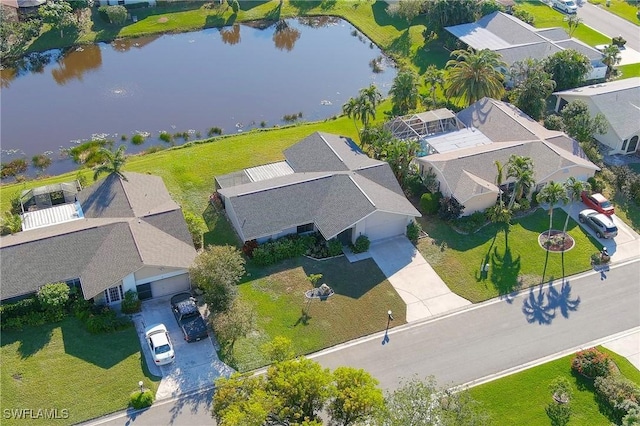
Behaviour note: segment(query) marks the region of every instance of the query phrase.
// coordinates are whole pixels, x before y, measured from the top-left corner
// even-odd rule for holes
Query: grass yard
[[[591,237],[574,221],[570,219],[567,231],[575,240],[575,246],[564,254],[548,252],[538,245],[538,235],[547,230],[549,221],[547,211],[539,208],[535,213],[512,222],[507,241],[505,233],[494,224],[489,224],[474,234],[468,235],[459,234],[436,217],[424,217],[419,219],[424,230],[428,233],[430,238],[421,239],[418,246],[421,253],[452,291],[474,303],[482,301],[526,287],[562,278],[564,257],[564,275],[567,276],[588,270],[590,266],[590,255],[600,250],[601,246],[595,239]],[[558,207],[554,213],[554,229],[562,230],[566,214]],[[488,277],[481,277],[480,266],[486,263],[491,264]]]
[[[261,352],[261,346],[276,336],[284,336],[292,340],[296,354],[306,354],[376,332],[384,330],[387,324],[387,311],[392,310],[394,314],[393,327],[406,323],[406,306],[372,259],[366,260],[352,264],[344,257],[321,261],[300,257],[266,268],[253,268],[250,264],[247,269],[249,274],[239,288],[240,297],[254,306],[257,311],[257,330],[247,337],[236,342],[234,350],[235,364],[240,371],[247,371],[266,365],[268,361]],[[336,293],[325,301],[313,300],[308,305],[303,292],[312,288],[306,276],[319,273],[324,275],[318,284],[327,283]],[[305,306],[308,310],[309,318],[302,316]]]
[[[568,28],[565,20],[566,15],[539,1],[519,1],[518,6],[534,15],[535,19],[534,26],[538,28],[561,27],[568,31]],[[591,46],[611,43],[610,39],[602,34],[584,25],[580,25],[575,31],[572,36]]]
[[[631,64],[619,66],[614,67],[618,70],[620,74],[620,78],[628,78],[633,77],[640,76],[640,63],[636,63],[638,64]]]
[[[593,385],[589,380],[572,374],[570,365],[573,354],[559,359],[470,389],[472,397],[481,402],[484,408],[492,415],[493,425],[508,425],[525,424],[531,426],[548,426],[550,421],[545,412],[546,405],[552,401],[551,394],[548,388],[550,381],[559,376],[566,377],[572,383],[573,396],[571,403],[573,411],[569,425],[609,425],[612,421],[605,414],[601,413],[593,391]],[[640,372],[625,358],[603,348],[597,347],[601,352],[605,352],[611,355],[623,375],[640,385]]]
[[[59,323],[35,327],[25,327],[21,332],[3,332],[0,353],[2,361],[1,380],[3,409],[57,409],[59,414],[65,408],[70,418],[56,421],[2,419],[2,425],[53,424],[71,424],[127,408],[130,393],[138,388],[138,380],[144,381],[144,386],[156,392],[160,379],[150,375],[143,360],[139,341],[134,327],[116,333],[95,335],[88,333],[79,321],[71,317]]]
[[[592,4],[600,6],[602,9],[617,15],[622,18],[628,20],[636,25],[640,25],[640,22],[637,16],[638,5],[631,4],[631,1],[627,0],[611,0],[609,7],[606,7],[606,0],[587,0]]]

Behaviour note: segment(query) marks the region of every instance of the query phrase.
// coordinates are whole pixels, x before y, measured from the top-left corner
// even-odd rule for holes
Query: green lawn
[[[538,28],[561,27],[568,31],[568,28],[565,20],[566,15],[539,1],[518,1],[518,6],[534,15],[535,19],[534,26]],[[602,34],[584,25],[580,25],[572,36],[592,46],[610,43],[610,39]]]
[[[563,257],[564,259],[564,275],[568,276],[590,269],[590,254],[599,251],[601,245],[583,230],[571,219],[567,231],[574,239],[577,244],[563,255],[559,253],[548,253],[538,245],[538,235],[547,230],[549,221],[547,211],[539,208],[534,214],[514,221],[506,239],[504,231],[500,230],[497,225],[491,224],[470,235],[459,234],[436,217],[429,216],[420,219],[421,226],[431,237],[420,240],[418,248],[425,258],[449,287],[455,293],[475,303],[508,293],[518,289],[542,283],[544,272],[544,281],[559,280],[563,277]],[[556,209],[554,215],[554,229],[562,229],[566,215],[561,209]],[[490,262],[490,271],[487,278],[480,276],[480,266]]]
[[[605,414],[601,413],[593,391],[593,384],[589,380],[572,374],[570,364],[573,354],[559,359],[470,389],[472,397],[482,403],[483,407],[488,410],[492,417],[492,425],[511,425],[548,426],[550,421],[545,412],[545,407],[552,399],[548,388],[550,381],[559,376],[566,377],[571,383],[574,396],[571,402],[573,412],[569,425],[609,425],[612,421]],[[617,364],[621,372],[628,378],[640,384],[640,372],[625,358],[598,346],[600,351],[609,353]]]
[[[320,261],[300,257],[266,268],[247,267],[249,274],[239,288],[240,297],[254,306],[257,311],[257,330],[248,337],[237,342],[234,349],[235,362],[238,369],[244,372],[268,364],[260,350],[262,345],[277,336],[285,336],[292,340],[296,354],[306,354],[360,337],[384,330],[387,325],[387,311],[392,309],[394,316],[393,327],[406,323],[406,306],[372,259],[351,264],[343,257]],[[301,313],[307,304],[304,293],[312,287],[306,276],[319,273],[324,275],[318,284],[327,283],[336,293],[325,301],[313,300],[308,306],[310,318],[306,320]]]
[[[116,333],[95,335],[89,334],[76,318],[67,318],[63,322],[36,327],[26,327],[20,332],[2,332],[2,342],[0,346],[2,402],[2,409],[49,409],[68,410],[69,419],[54,421],[47,420],[19,421],[3,418],[2,425],[20,424],[71,424],[127,408],[130,393],[137,389],[139,379],[144,381],[144,386],[156,392],[160,379],[150,375],[143,360],[139,341],[134,327]]]
[[[608,11],[621,17],[637,25],[640,25],[637,15],[638,7],[637,5],[631,4],[632,2],[628,0],[611,0],[609,7],[606,7],[606,0],[589,0],[589,2],[595,5],[599,5],[604,10]]]

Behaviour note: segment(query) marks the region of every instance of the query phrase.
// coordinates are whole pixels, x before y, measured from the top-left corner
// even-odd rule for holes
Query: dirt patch
[[[546,231],[540,234],[538,238],[539,243],[542,248],[547,250],[551,252],[560,252],[567,251],[574,247],[575,243],[574,239],[570,235],[558,230],[551,230],[550,232]]]
[[[168,18],[166,17],[162,17],[157,20],[158,23],[164,23],[168,22]]]

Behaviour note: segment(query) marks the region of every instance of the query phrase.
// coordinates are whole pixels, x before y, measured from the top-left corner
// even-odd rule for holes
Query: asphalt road
[[[584,24],[610,37],[621,35],[627,40],[626,46],[640,52],[640,27],[607,11],[605,5],[597,6],[593,5],[584,0],[578,10],[578,16],[582,19]]]
[[[312,357],[330,369],[343,365],[347,365],[365,369],[377,378],[384,389],[392,389],[398,386],[400,379],[416,375],[420,377],[434,375],[440,384],[456,385],[466,383],[532,362],[556,353],[577,348],[599,339],[640,326],[640,261],[636,261],[615,267],[602,273],[592,272],[566,280],[564,284],[559,280],[504,299],[490,301],[459,312],[425,322],[392,329],[382,345],[384,335],[377,335],[322,352]],[[184,399],[168,401],[133,416],[124,415],[94,424],[139,426],[144,425],[190,425],[213,424],[209,411],[210,390]]]

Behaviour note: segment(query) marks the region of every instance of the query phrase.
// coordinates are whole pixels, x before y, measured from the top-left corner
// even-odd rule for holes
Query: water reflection
[[[275,31],[273,35],[273,40],[277,49],[289,51],[293,50],[293,48],[296,42],[300,37],[300,32],[295,28],[289,25],[286,20],[282,20],[277,22],[275,27]]]
[[[226,27],[220,29],[220,33],[222,41],[226,44],[231,45],[235,45],[241,41],[240,30],[240,24],[235,24],[230,28]]]
[[[51,70],[54,80],[60,85],[65,85],[69,80],[76,79],[82,81],[83,74],[92,70],[99,69],[102,64],[102,56],[100,47],[96,45],[87,45],[76,49],[63,56],[58,59],[59,68]]]
[[[350,24],[335,18],[320,18],[280,21],[276,19],[248,25],[242,24],[193,32],[121,40],[67,51],[55,50],[26,56],[9,68],[0,71],[2,90],[2,162],[9,162],[19,154],[29,158],[40,153],[63,151],[94,138],[96,134],[129,144],[127,153],[134,154],[148,149],[153,145],[166,146],[173,141],[178,144],[199,136],[205,137],[214,129],[224,134],[289,124],[286,118],[295,114],[298,120],[311,121],[322,120],[341,113],[341,106],[362,88],[374,83],[385,95],[396,73],[392,66],[381,73],[373,72],[368,63],[380,57],[380,50],[363,44],[359,38],[349,36],[356,30]],[[46,172],[53,174],[71,170],[77,167],[69,160],[55,162]],[[143,132],[148,135],[140,145],[131,143],[132,135]],[[171,135],[169,143],[162,138],[163,131]],[[25,126],[25,116],[37,118]]]
[[[151,35],[135,38],[131,38],[119,39],[112,42],[111,45],[116,51],[122,52],[126,52],[133,48],[137,48],[139,49],[148,45],[152,42],[158,39],[161,35]]]

